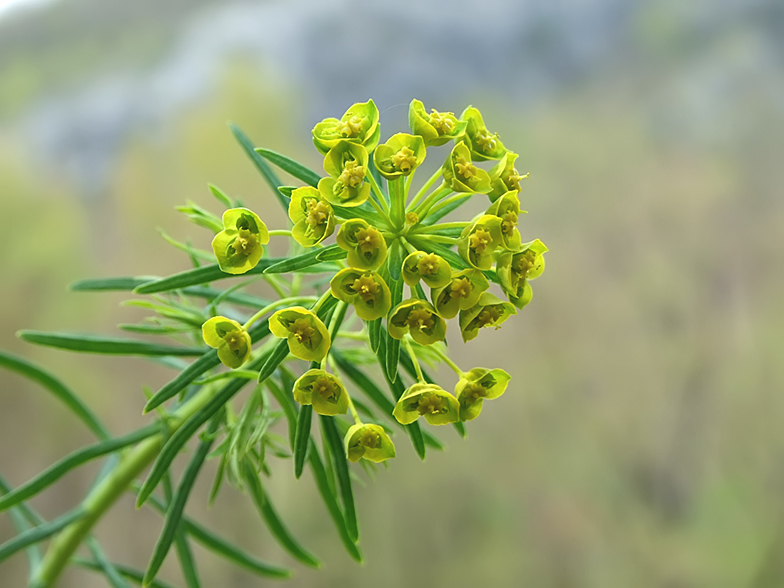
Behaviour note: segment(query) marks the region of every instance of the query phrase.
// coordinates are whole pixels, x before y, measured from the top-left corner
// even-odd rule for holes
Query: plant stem
[[[432,186],[442,174],[442,169],[438,168],[435,173],[431,176],[418,192],[408,206],[409,210],[413,209],[416,205],[422,198],[425,194]]]
[[[178,429],[191,416],[214,396],[214,388],[205,386],[201,391],[179,407],[175,411],[166,421],[167,430],[142,441],[122,457],[116,467],[91,490],[81,505],[85,515],[66,527],[54,537],[34,579],[30,585],[34,588],[48,588],[52,587],[74,553],[89,534],[91,529],[105,513],[119,498],[133,482],[155,459],[167,438]]]
[[[441,359],[445,363],[459,376],[457,377],[462,377],[466,374],[437,346],[431,346],[431,350],[435,352]]]
[[[411,231],[411,232],[416,234],[427,233],[433,232],[442,229],[463,228],[472,224],[471,222],[463,221],[458,222],[453,222],[443,223],[431,225],[422,225]]]
[[[437,204],[422,217],[420,221],[428,216],[437,212],[443,208],[454,202],[462,200],[466,200],[470,198],[471,194],[459,193],[455,195],[448,198]]]
[[[382,191],[372,174],[369,173],[365,175],[369,180],[373,191],[377,197],[380,204],[384,210],[385,214],[382,215],[386,218],[389,213],[389,209]]]
[[[406,240],[404,236],[399,237],[399,238],[401,242],[407,250],[410,253],[414,253],[418,250]]]
[[[293,233],[289,230],[281,229],[276,229],[274,230],[269,230],[268,232],[269,236],[289,236],[289,238],[292,234]]]
[[[251,317],[242,327],[247,330],[258,320],[264,315],[278,307],[301,302],[311,302],[315,300],[315,296],[305,296],[301,297],[292,297],[280,299],[269,304],[261,309]]]
[[[403,343],[411,359],[414,366],[417,377],[418,382],[425,383],[425,381],[420,365],[411,345],[407,337],[403,337]]]
[[[427,217],[432,206],[442,198],[452,193],[452,189],[444,184],[442,183],[439,187],[429,194],[417,207],[414,211],[419,217],[420,221]]]

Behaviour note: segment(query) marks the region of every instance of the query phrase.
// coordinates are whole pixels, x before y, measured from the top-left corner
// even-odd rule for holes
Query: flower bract
[[[401,176],[408,176],[424,161],[426,153],[425,144],[421,136],[403,133],[396,133],[386,142],[378,146],[374,152],[374,163],[380,174],[388,180],[393,180]]]
[[[238,322],[222,316],[218,316],[210,319],[202,325],[202,335],[206,344],[218,350],[218,358],[226,367],[237,368],[241,366],[248,360],[251,350],[251,337]]]
[[[502,395],[505,391],[511,378],[509,374],[501,369],[474,368],[462,376],[455,387],[455,395],[460,405],[460,420],[465,421],[472,420],[480,414],[484,399],[494,399]]]
[[[340,300],[354,305],[357,315],[364,320],[369,321],[386,316],[391,307],[391,294],[388,286],[379,274],[371,270],[360,270],[353,268],[344,268],[336,274],[330,282],[330,286],[333,296]]]
[[[334,212],[330,204],[317,189],[309,186],[293,189],[289,206],[289,216],[293,223],[292,236],[296,241],[304,247],[311,247],[320,243],[334,232],[335,224]]]
[[[479,328],[492,327],[497,328],[511,316],[517,313],[516,308],[508,302],[502,301],[488,291],[481,295],[477,304],[473,307],[467,310],[461,311],[459,320],[462,337],[465,342],[474,339],[478,334]]]
[[[484,215],[464,229],[458,242],[458,251],[463,259],[474,268],[482,270],[488,270],[492,267],[493,259],[493,254],[496,248],[502,244],[501,219],[494,215]]]
[[[212,242],[213,250],[221,270],[227,273],[236,274],[243,274],[256,266],[263,255],[263,245],[269,243],[269,234],[266,226],[254,212],[244,208],[233,208],[225,211],[222,218],[224,229],[215,236]]]
[[[330,118],[325,119],[316,125],[312,132],[314,145],[322,153],[326,153],[340,141],[343,140],[362,145],[370,152],[377,146],[380,137],[379,112],[372,99],[364,103],[357,103],[351,106],[340,119]]]
[[[432,425],[442,425],[457,422],[459,418],[459,403],[455,397],[435,384],[416,383],[407,390],[399,399],[394,409],[393,414],[400,423],[406,425],[415,422],[420,416],[424,416],[428,423]]]
[[[429,302],[417,299],[410,299],[402,302],[392,310],[388,323],[389,335],[396,339],[401,339],[409,332],[412,338],[421,345],[429,345],[445,339],[446,333],[446,323]]]
[[[476,161],[493,160],[501,159],[506,152],[506,150],[497,133],[491,133],[486,127],[481,114],[478,109],[468,106],[461,115],[460,119],[467,122],[464,138],[470,148],[471,154]]]
[[[462,142],[456,144],[442,167],[444,182],[455,192],[478,193],[488,193],[491,189],[491,179],[488,172],[476,166],[472,161],[471,153],[468,147]]]
[[[413,287],[417,285],[421,279],[425,284],[431,288],[439,288],[446,285],[451,279],[452,271],[448,262],[441,257],[435,254],[416,251],[407,256],[403,261],[402,272],[403,279],[409,286]]]
[[[395,447],[391,439],[381,426],[373,424],[363,424],[359,423],[349,428],[345,436],[345,446],[348,459],[352,462],[356,462],[362,458],[378,463],[395,457]]]
[[[306,372],[294,383],[293,394],[296,401],[303,405],[312,405],[315,412],[322,415],[331,416],[347,413],[348,407],[348,395],[341,381],[335,376],[320,369],[311,369]]]
[[[521,244],[521,238],[517,226],[519,214],[521,213],[519,199],[516,191],[508,191],[505,195],[495,201],[488,209],[486,214],[496,216],[501,220],[500,226],[501,238],[500,246],[509,250],[516,250],[520,248]]]
[[[311,311],[302,307],[295,306],[277,311],[269,319],[269,329],[276,337],[288,339],[288,343],[291,354],[300,359],[308,361],[322,361],[326,356],[331,344],[329,332],[321,320]]]
[[[336,238],[337,245],[348,251],[347,262],[350,267],[361,269],[378,269],[383,263],[387,255],[387,245],[382,233],[362,219],[352,219],[342,224]]]
[[[452,112],[439,112],[434,109],[428,114],[422,102],[415,99],[409,105],[409,125],[413,133],[422,137],[426,146],[437,146],[442,145],[463,135],[468,121],[459,121]]]
[[[491,201],[495,201],[509,191],[514,191],[519,193],[521,189],[520,181],[527,178],[529,174],[521,175],[515,166],[515,162],[519,155],[507,150],[505,154],[489,172],[491,179],[491,191],[487,193]]]
[[[368,171],[368,152],[362,145],[341,140],[336,143],[327,153],[324,160],[324,168],[331,177],[323,178],[318,182],[318,189],[324,199],[331,204],[347,207],[359,206],[366,202],[370,194],[371,185],[364,180]]]
[[[453,273],[448,284],[432,292],[432,298],[435,309],[441,316],[447,319],[455,318],[460,310],[467,310],[477,304],[482,293],[489,288],[489,282],[481,271],[474,269],[468,269]]]
[[[544,254],[548,249],[541,240],[537,239],[521,246],[520,250],[516,252],[505,252],[499,256],[496,269],[500,284],[512,303],[518,308],[522,308],[529,303],[532,298],[532,291],[529,281],[538,278],[543,272],[545,267]]]

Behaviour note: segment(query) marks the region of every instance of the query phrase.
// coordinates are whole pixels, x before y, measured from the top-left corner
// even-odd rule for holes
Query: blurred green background
[[[352,103],[372,97],[380,107],[383,136],[406,130],[407,103],[415,97],[438,109],[459,112],[469,103],[481,108],[487,122],[519,156],[518,169],[532,173],[521,194],[523,239],[541,238],[549,247],[547,271],[534,285],[534,302],[500,331],[484,333],[468,347],[450,338],[459,365],[506,368],[514,383],[503,399],[489,404],[464,441],[445,430],[448,450],[420,462],[402,439],[398,458],[369,485],[356,490],[366,565],[358,567],[346,556],[308,474],[294,482],[289,463],[278,463],[271,494],[298,537],[326,561],[319,572],[298,568],[291,586],[615,588],[784,587],[784,203],[780,168],[784,159],[784,5],[774,0],[584,0],[580,2],[533,0],[369,3],[350,0],[270,2],[62,0],[0,13],[0,345],[42,364],[79,392],[118,435],[142,424],[143,385],[158,389],[171,372],[138,359],[94,358],[34,348],[13,337],[22,328],[120,333],[115,324],[139,319],[139,310],[117,305],[128,296],[68,293],[66,284],[84,277],[169,274],[188,267],[188,259],[162,241],[155,227],[206,248],[211,237],[173,210],[190,198],[217,211],[205,186],[209,181],[243,200],[275,228],[286,218],[224,124],[235,120],[258,144],[289,154],[318,169],[321,160],[309,141],[310,128],[324,116],[339,116]],[[0,472],[16,486],[92,438],[66,411],[37,387],[5,371],[0,372]],[[187,510],[265,559],[291,564],[270,539],[249,503],[230,488],[208,509],[209,464]],[[135,510],[129,494],[96,529],[112,559],[144,568],[161,526],[156,514]],[[49,518],[76,505],[99,466],[94,464],[68,476],[32,502]],[[267,585],[195,546],[204,586],[224,588]],[[0,586],[23,587],[27,564],[21,554],[0,565]],[[102,578],[71,568],[60,583],[65,588],[104,587]],[[173,555],[162,576],[180,583]],[[1,517],[0,541],[14,534],[7,517]]]

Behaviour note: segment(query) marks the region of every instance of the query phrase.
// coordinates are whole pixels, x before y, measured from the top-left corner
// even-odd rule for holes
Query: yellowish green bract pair
[[[532,300],[531,281],[543,273],[546,248],[538,238],[523,243],[519,226],[521,181],[529,176],[516,170],[518,155],[506,149],[497,133],[489,131],[479,110],[469,105],[460,115],[426,108],[420,100],[412,100],[409,109],[409,132],[396,132],[383,142],[378,107],[370,100],[352,105],[340,118],[327,118],[314,126],[312,133],[313,144],[323,156],[323,174],[300,175],[297,167],[282,168],[307,184],[285,188],[292,230],[272,233],[289,234],[312,263],[299,266],[297,272],[320,265],[333,276],[319,281],[318,302],[311,309],[293,303],[269,313],[269,329],[275,337],[286,339],[291,357],[312,363],[293,385],[294,400],[325,417],[335,418],[351,412],[355,424],[343,431],[347,459],[381,461],[395,456],[395,447],[386,429],[376,422],[362,422],[330,356],[336,344],[351,346],[351,341],[366,340],[390,382],[402,376],[386,354],[397,352],[396,341],[415,368],[415,380],[397,400],[391,417],[408,427],[422,416],[432,426],[473,420],[480,414],[484,401],[500,397],[508,387],[510,375],[502,369],[474,368],[465,373],[448,359],[446,350],[447,320],[456,319],[464,343],[475,339],[482,328],[498,328]],[[222,230],[212,244],[221,270],[240,275],[258,265],[270,235],[260,218],[248,209],[236,208],[225,212]],[[205,322],[204,337],[227,367],[238,368],[251,357],[249,328],[222,316]],[[417,356],[424,353],[425,346],[455,371],[458,380],[452,393],[424,378]],[[320,318],[317,311],[330,296],[353,310],[366,327],[354,332]],[[487,195],[490,205],[474,218],[440,223],[441,217],[478,195]],[[443,146],[442,163],[415,194],[411,188],[414,175],[425,161],[429,151]],[[294,301],[306,274],[299,274],[288,287]],[[507,295],[508,301],[500,299],[492,287]],[[322,262],[322,251],[333,261]]]

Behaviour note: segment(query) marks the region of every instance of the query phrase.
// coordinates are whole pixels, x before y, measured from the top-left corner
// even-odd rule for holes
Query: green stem
[[[385,211],[379,204],[375,198],[371,195],[368,200],[382,219],[384,220],[387,225],[391,227],[392,225],[391,221]]]
[[[429,215],[433,214],[452,203],[461,200],[467,200],[472,194],[459,193],[446,199],[432,207],[420,220],[420,222]]]
[[[442,174],[442,168],[438,168],[434,174],[430,177],[417,193],[413,199],[408,205],[408,209],[412,210],[423,197],[426,193],[438,179]]]
[[[385,212],[384,216],[386,217],[389,213],[389,209],[382,191],[372,174],[369,173],[365,176],[370,180],[371,187],[379,202]]]
[[[407,337],[403,337],[403,343],[411,359],[414,366],[417,377],[418,382],[425,383],[425,381],[420,365],[411,345]]]
[[[349,410],[356,424],[360,425],[363,424],[361,419],[348,392],[346,390],[347,401],[348,399]]]
[[[275,291],[277,295],[281,298],[285,298],[288,296],[281,286],[280,281],[277,277],[272,275],[266,274],[262,274],[262,276],[265,280]]]
[[[434,345],[429,348],[436,353],[444,363],[446,363],[458,376],[462,378],[465,374],[438,346]]]
[[[452,189],[444,184],[442,183],[439,187],[429,194],[417,207],[414,212],[416,213],[420,221],[427,217],[430,211],[430,208],[442,198],[452,193]]]
[[[268,232],[269,236],[289,236],[293,235],[291,230],[280,229],[276,229],[274,230],[269,230]]]
[[[393,224],[393,229],[399,231],[403,227],[405,219],[405,203],[404,178],[397,178],[388,182],[391,204],[391,217]]]
[[[413,253],[417,252],[417,249],[406,240],[405,237],[401,236],[399,238],[401,242],[408,251],[409,253]]]
[[[311,310],[314,314],[318,312],[319,309],[328,298],[332,295],[330,289],[327,289],[321,296],[314,305]]]
[[[214,388],[206,387],[182,405],[166,420],[167,430],[142,441],[122,457],[116,467],[91,490],[81,505],[85,515],[66,527],[54,537],[31,585],[35,588],[48,588],[54,586],[60,574],[68,563],[71,557],[86,538],[92,528],[105,513],[120,497],[134,481],[155,459],[164,443],[185,421],[214,397]]]
[[[428,236],[420,235],[424,238],[429,241],[451,245],[458,243],[459,239],[455,238],[438,235],[426,235]]]
[[[294,297],[284,298],[273,302],[262,308],[256,313],[243,325],[243,329],[247,330],[258,320],[263,316],[272,310],[279,307],[304,302],[311,302],[315,300],[315,296],[304,296],[302,297]]]
[[[463,228],[472,224],[471,222],[462,221],[458,222],[453,222],[443,223],[431,225],[422,225],[412,230],[411,232],[417,234],[428,233],[443,229],[459,228]]]

